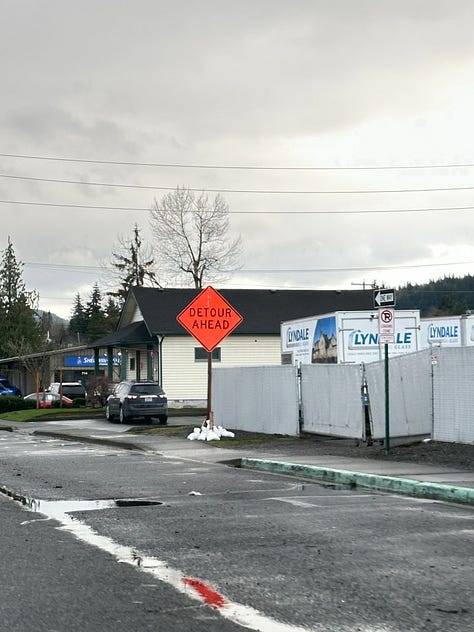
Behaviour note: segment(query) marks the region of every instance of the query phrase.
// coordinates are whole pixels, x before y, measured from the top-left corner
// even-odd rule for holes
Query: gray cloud
[[[105,0],[74,3],[69,0],[23,1],[6,5],[0,27],[0,67],[2,82],[0,113],[1,153],[166,163],[288,165],[427,164],[472,162],[474,42],[472,36],[474,6],[471,0],[333,0],[301,0],[217,1]],[[232,231],[242,233],[247,267],[303,269],[399,266],[399,272],[375,273],[402,282],[409,277],[457,272],[462,268],[436,267],[411,271],[402,266],[418,262],[474,260],[473,231],[470,211],[441,213],[369,215],[231,215]],[[221,171],[82,164],[0,158],[0,172],[36,177],[163,186],[257,190],[382,190],[469,186],[473,169],[376,172]],[[91,265],[108,258],[118,234],[126,235],[138,220],[146,239],[151,237],[145,212],[17,206],[0,203],[4,235],[10,234],[23,261]],[[398,194],[300,195],[225,194],[232,211],[323,211],[458,206],[471,204],[471,190]],[[1,199],[146,208],[165,191],[60,184],[0,179]],[[96,281],[92,274],[51,274],[29,267],[26,274],[44,296],[68,296]],[[258,284],[297,286],[346,285],[372,275],[357,271],[340,273],[259,275]],[[242,274],[231,280],[257,284],[255,276]]]

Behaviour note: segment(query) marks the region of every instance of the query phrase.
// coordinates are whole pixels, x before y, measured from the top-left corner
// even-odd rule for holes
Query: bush
[[[82,398],[74,398],[73,401],[73,406],[74,408],[85,407],[86,402],[85,399],[85,398],[80,397]]]
[[[25,400],[20,397],[16,396],[0,396],[0,413],[5,412],[9,412],[19,410],[32,409],[36,409],[36,401]]]
[[[101,407],[105,406],[107,398],[110,393],[111,381],[108,377],[102,375],[100,376],[88,376],[87,386],[88,396],[86,404],[88,406],[97,407]]]

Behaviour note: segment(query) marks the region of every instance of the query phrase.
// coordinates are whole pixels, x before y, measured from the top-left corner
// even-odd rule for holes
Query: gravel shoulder
[[[305,456],[329,455],[356,458],[411,462],[421,464],[430,464],[470,471],[474,471],[474,444],[461,444],[418,440],[392,440],[388,454],[384,446],[377,442],[370,446],[363,442],[358,443],[354,440],[326,438],[314,435],[304,435],[300,438],[278,437],[268,437],[262,441],[261,436],[236,430],[236,438],[239,442],[239,447],[244,447],[247,452],[254,450],[276,454],[280,454],[288,458],[291,454]],[[222,447],[232,447],[232,441],[212,442],[216,446],[220,443]]]
[[[380,441],[374,441],[373,445],[368,445],[364,442],[351,439],[341,439],[312,434],[303,434],[299,437],[291,437],[283,435],[268,435],[227,428],[235,433],[235,438],[222,437],[220,441],[203,442],[207,444],[225,450],[226,448],[243,450],[250,455],[254,452],[276,456],[289,460],[293,456],[336,456],[387,461],[401,461],[422,464],[429,464],[473,472],[474,468],[474,444],[460,444],[427,440],[423,437],[392,439],[388,454]],[[170,426],[152,429],[145,427],[131,429],[130,434],[153,434],[158,433],[164,436],[176,436],[185,437],[189,434],[191,426]]]

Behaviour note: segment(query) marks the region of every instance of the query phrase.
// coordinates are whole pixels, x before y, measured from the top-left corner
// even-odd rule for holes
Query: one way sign
[[[374,290],[373,298],[374,300],[374,307],[391,307],[395,306],[395,289],[381,289],[379,290]]]

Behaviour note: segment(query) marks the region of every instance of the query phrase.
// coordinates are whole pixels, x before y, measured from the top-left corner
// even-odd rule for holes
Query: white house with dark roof
[[[197,289],[155,288],[134,287],[129,292],[116,331],[90,345],[96,356],[106,351],[110,359],[117,353],[121,354],[121,379],[155,379],[161,383],[171,401],[204,401],[207,393],[207,353],[199,344],[176,320],[177,316],[202,291]],[[219,289],[220,294],[243,316],[243,321],[212,353],[214,365],[229,366],[281,365],[280,324],[284,321],[341,310],[364,310],[373,308],[372,290],[269,290]],[[112,361],[107,371],[110,377],[114,375]]]

